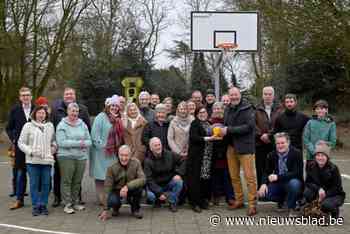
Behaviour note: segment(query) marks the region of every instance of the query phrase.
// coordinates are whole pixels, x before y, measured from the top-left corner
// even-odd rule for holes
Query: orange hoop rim
[[[237,48],[238,46],[238,44],[234,43],[227,42],[225,43],[221,43],[217,45],[218,48],[226,50],[233,50]]]

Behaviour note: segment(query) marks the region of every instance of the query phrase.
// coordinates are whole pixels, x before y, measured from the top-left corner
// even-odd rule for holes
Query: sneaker
[[[43,205],[43,206],[40,207],[40,211],[42,215],[48,215],[49,213],[47,207]]]
[[[176,204],[170,203],[169,208],[171,212],[177,212],[178,211],[177,208]]]
[[[64,212],[68,214],[72,214],[75,213],[74,209],[72,208],[72,204],[68,203],[70,204],[65,205],[64,210]]]
[[[144,218],[143,217],[143,214],[139,211],[141,210],[137,210],[137,211],[132,212],[132,214],[135,218],[140,219]]]
[[[40,213],[40,208],[38,207],[33,207],[32,210],[32,215],[35,216],[39,216],[41,212]]]
[[[85,210],[85,206],[79,204],[75,204],[74,206],[73,204],[73,209],[79,211]]]

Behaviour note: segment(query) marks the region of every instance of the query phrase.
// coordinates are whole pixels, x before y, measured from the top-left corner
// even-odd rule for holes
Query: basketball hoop
[[[217,45],[217,47],[222,49],[224,50],[228,50],[228,51],[236,49],[238,46],[238,44],[234,43],[227,42],[225,43],[221,43]]]

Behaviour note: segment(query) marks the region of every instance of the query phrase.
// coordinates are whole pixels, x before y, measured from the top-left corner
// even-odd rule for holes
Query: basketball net
[[[222,62],[224,63],[229,53],[230,53],[234,54],[236,49],[237,49],[238,45],[239,44],[228,42],[224,43],[222,43],[217,45],[217,47],[221,49],[222,57]]]

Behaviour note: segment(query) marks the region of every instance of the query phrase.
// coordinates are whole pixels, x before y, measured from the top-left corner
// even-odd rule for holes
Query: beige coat
[[[124,141],[131,149],[131,156],[136,158],[140,160],[141,164],[143,162],[145,155],[146,151],[146,147],[142,143],[142,141],[143,131],[147,123],[147,121],[141,116],[140,116],[137,121],[133,129],[130,120],[125,120],[123,121],[124,125]]]
[[[188,125],[184,127],[180,125],[180,124],[177,117],[175,117],[170,123],[168,131],[168,143],[171,150],[172,151],[178,154],[183,153],[187,153],[188,149],[189,140],[189,136],[190,124],[193,119],[192,117]]]

